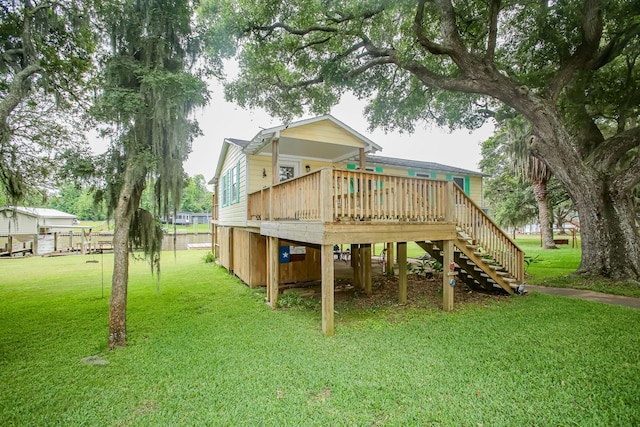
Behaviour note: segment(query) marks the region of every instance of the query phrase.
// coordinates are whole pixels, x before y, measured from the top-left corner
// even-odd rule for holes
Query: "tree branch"
[[[440,11],[441,20],[440,29],[442,35],[445,42],[445,48],[452,59],[459,65],[460,61],[468,56],[466,48],[459,35],[455,10],[451,0],[434,0],[434,2]]]
[[[442,46],[429,40],[424,33],[423,27],[424,11],[426,0],[419,0],[414,21],[414,30],[416,34],[417,39],[421,46],[428,50],[431,54],[440,55],[447,54],[450,52]]]
[[[640,34],[640,22],[638,22],[625,29],[625,31],[614,36],[609,42],[588,64],[591,69],[596,70],[606,65],[619,56],[632,40]]]
[[[574,54],[560,67],[545,89],[545,93],[554,104],[563,89],[573,77],[578,70],[588,64],[597,52],[603,29],[601,4],[601,0],[586,0],[584,6],[581,28],[582,36],[582,42],[577,48]]]
[[[0,102],[0,127],[4,124],[11,113],[22,100],[25,92],[25,84],[31,76],[42,71],[44,69],[38,64],[32,64],[23,69],[18,73],[15,76],[9,87],[8,93]]]
[[[497,35],[497,25],[498,17],[501,6],[501,0],[491,0],[489,14],[489,28],[486,51],[485,56],[485,60],[492,62],[494,58],[496,45]]]
[[[601,165],[602,170],[607,170],[612,168],[623,155],[633,148],[640,146],[640,126],[626,131],[608,139],[595,148],[589,157],[589,161],[592,163]]]
[[[636,156],[636,157],[625,170],[621,171],[617,177],[613,180],[612,188],[620,188],[623,192],[627,193],[631,191],[634,187],[640,183],[640,157]]]
[[[254,30],[266,32],[266,35],[270,35],[272,33],[277,29],[282,29],[288,33],[301,36],[309,34],[313,32],[337,33],[339,29],[332,27],[315,25],[307,28],[301,29],[297,29],[290,26],[286,24],[279,22],[266,26],[258,26],[251,28]]]

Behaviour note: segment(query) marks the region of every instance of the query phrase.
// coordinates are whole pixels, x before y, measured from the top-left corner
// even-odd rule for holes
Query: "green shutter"
[[[222,205],[223,207],[227,206],[228,197],[227,190],[227,179],[226,172],[221,178],[220,189],[222,197]]]
[[[446,180],[449,181],[451,181],[453,178],[451,174],[447,174],[446,176]]]
[[[237,170],[237,174],[236,179],[237,179],[236,190],[236,201],[234,202],[239,203],[240,201],[240,163],[239,159],[236,166]]]
[[[464,177],[464,191],[466,195],[470,196],[470,179],[467,175],[467,177]]]
[[[416,172],[413,170],[408,170],[408,176],[413,177],[417,176],[416,175]]]
[[[380,173],[384,172],[383,171],[383,167],[375,167],[375,172]]]
[[[231,197],[232,193],[231,189],[232,185],[232,170],[230,169],[226,172],[227,180],[227,205],[231,205]]]
[[[431,172],[430,175],[432,179],[436,179],[437,177],[437,173],[435,172]]]
[[[354,164],[347,164],[347,169],[352,170],[356,170],[356,165]]]

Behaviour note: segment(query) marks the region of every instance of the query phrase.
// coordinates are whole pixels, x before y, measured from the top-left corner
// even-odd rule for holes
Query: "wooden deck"
[[[321,245],[328,244],[458,240],[464,239],[465,248],[472,241],[475,253],[491,258],[505,269],[520,283],[524,280],[523,253],[499,227],[458,187],[449,181],[440,181],[423,178],[402,177],[371,172],[332,169],[326,168],[272,186],[248,195],[248,221],[252,225],[260,228],[261,235]]]
[[[278,239],[319,246],[321,253],[323,297],[323,331],[329,335],[333,334],[333,244],[351,244],[354,258],[354,279],[366,284],[370,268],[371,243],[394,242],[398,245],[398,263],[400,270],[400,286],[399,295],[402,303],[403,279],[406,283],[406,242],[415,241],[440,258],[444,267],[450,267],[443,276],[443,304],[445,311],[453,308],[453,294],[449,282],[454,278],[463,278],[469,284],[477,283],[479,288],[499,287],[510,293],[524,281],[524,254],[498,226],[453,182],[414,177],[404,177],[371,172],[325,168],[271,186],[248,195],[247,224],[267,237],[267,300],[275,305],[278,295]]]

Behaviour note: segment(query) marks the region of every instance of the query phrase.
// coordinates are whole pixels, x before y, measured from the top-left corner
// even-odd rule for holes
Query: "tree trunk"
[[[540,228],[543,249],[557,249],[557,248],[554,242],[550,205],[548,197],[547,186],[547,182],[543,180],[544,181],[539,181],[533,182],[533,190],[538,209],[539,219],[541,230]]]
[[[640,280],[640,240],[636,226],[634,209],[630,191],[624,180],[618,179],[622,172],[613,167],[602,164],[603,160],[598,158],[584,160],[576,147],[589,147],[589,141],[582,141],[572,137],[561,117],[554,107],[540,100],[537,109],[533,109],[526,114],[535,130],[531,143],[532,152],[545,161],[568,191],[577,209],[580,222],[582,254],[581,263],[577,273],[610,278],[617,280]]]
[[[631,195],[614,188],[610,188],[609,182],[600,180],[593,185],[583,187],[575,199],[580,219],[582,258],[578,273],[608,277],[616,280],[633,279],[637,280],[640,276],[640,239],[635,225],[633,202]]]
[[[112,281],[112,290],[110,302],[109,332],[108,349],[126,346],[126,313],[128,278],[129,255],[128,250],[129,232],[134,213],[138,206],[141,192],[135,182],[135,168],[130,160],[125,173],[125,179],[119,195],[118,203],[114,212],[114,236],[113,240],[114,258],[114,267]]]

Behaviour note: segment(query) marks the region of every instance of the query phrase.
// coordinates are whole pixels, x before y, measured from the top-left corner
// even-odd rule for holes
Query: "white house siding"
[[[218,224],[224,226],[246,226],[247,218],[247,205],[246,176],[247,166],[246,157],[238,146],[231,144],[223,164],[221,176],[217,185],[217,189],[219,208],[219,215]],[[230,203],[224,206],[222,197],[223,191],[222,187],[224,180],[223,178],[230,169],[234,168],[238,163],[240,167],[239,192],[239,201]]]
[[[11,235],[21,234],[30,235],[38,233],[38,221],[36,217],[24,214],[25,213],[15,212],[15,217],[6,218],[1,212],[0,214],[0,235],[6,235],[13,234]]]

